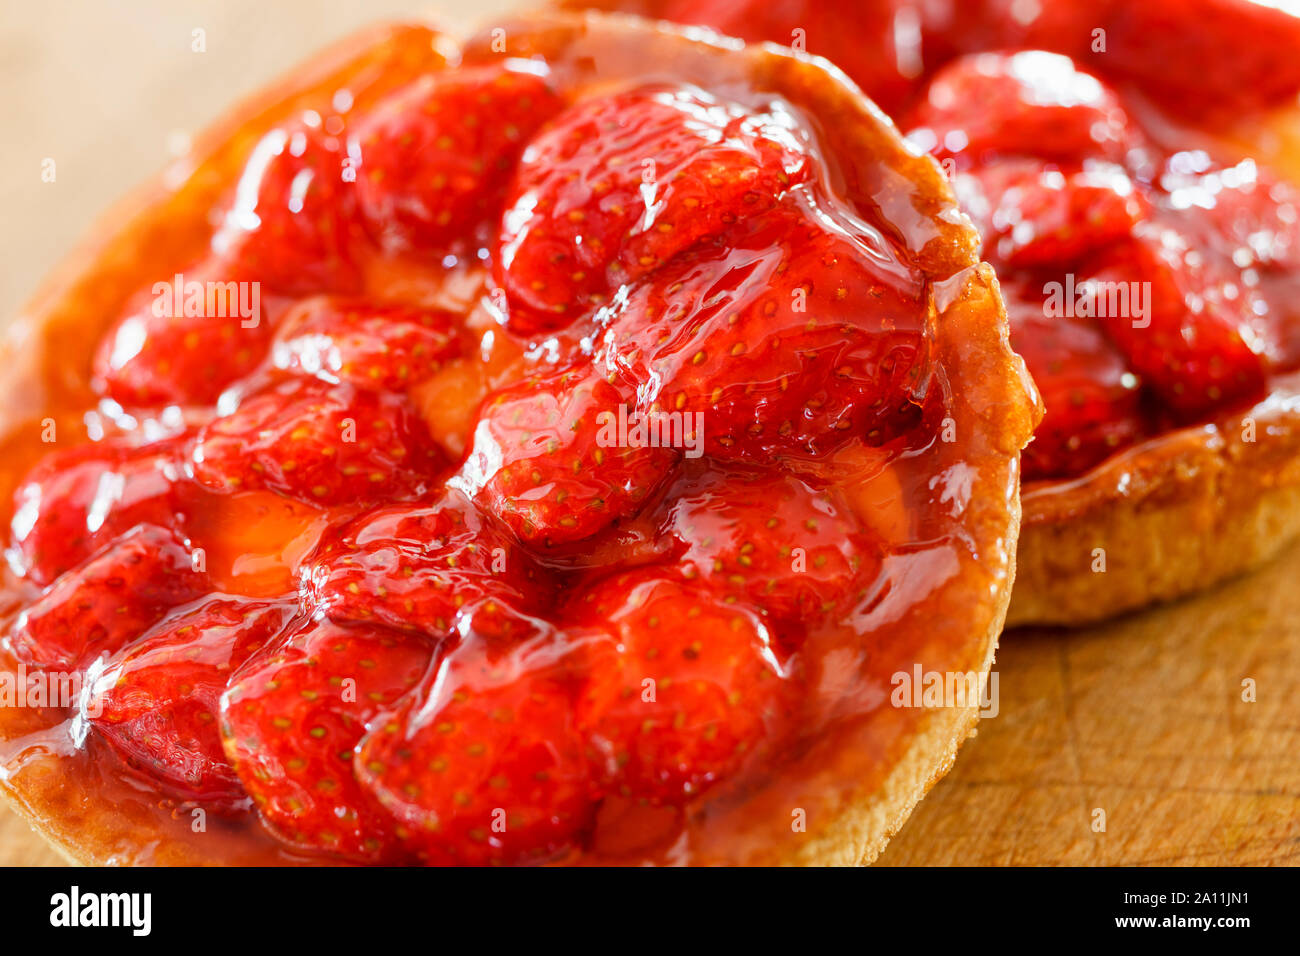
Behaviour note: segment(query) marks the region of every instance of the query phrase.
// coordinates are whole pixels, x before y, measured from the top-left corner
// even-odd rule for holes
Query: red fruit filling
[[[683,23],[710,26],[730,36],[795,46],[827,58],[849,74],[865,92],[892,115],[915,97],[918,80],[955,56],[976,51],[1044,50],[1069,56],[1114,85],[1135,88],[1170,112],[1181,116],[1223,118],[1282,104],[1300,91],[1300,65],[1293,54],[1300,45],[1300,18],[1282,7],[1248,0],[1065,0],[1030,4],[1015,0],[785,0],[570,0],[566,6],[614,8]]]
[[[546,630],[506,642],[487,638],[468,642],[446,656],[418,693],[373,722],[373,728],[357,747],[357,775],[402,824],[407,845],[422,862],[437,864],[517,863],[556,857],[577,843],[590,823],[595,806],[589,766],[573,705],[572,678],[565,673],[565,644]]]
[[[1296,296],[1300,288],[1300,194],[1249,160],[1228,163],[1181,144],[1203,142],[1241,119],[1284,104],[1300,91],[1300,16],[1244,0],[1176,0],[1140,4],[1075,0],[1025,5],[1004,0],[751,3],[714,3],[707,0],[632,0],[604,5],[717,28],[746,39],[793,43],[834,60],[890,112],[912,140],[943,161],[1011,300],[1012,337],[1042,392],[1048,412],[1024,461],[1027,479],[1058,479],[1080,475],[1123,447],[1172,427],[1200,422],[1262,397],[1270,375],[1300,367]]]
[[[787,100],[732,84],[576,83],[535,60],[493,58],[445,72],[419,71],[364,98],[331,96],[336,113],[300,112],[258,137],[206,220],[200,265],[140,292],[97,346],[92,442],[43,456],[16,490],[8,559],[26,601],[6,644],[30,668],[71,671],[89,681],[78,707],[92,740],[136,788],[243,820],[280,854],[373,863],[502,864],[584,859],[598,845],[659,854],[705,795],[771,778],[783,752],[805,753],[831,719],[807,722],[808,697],[858,682],[873,662],[860,646],[885,596],[908,608],[923,599],[908,562],[942,550],[944,575],[983,573],[958,532],[970,472],[935,479],[931,459],[953,392],[938,355],[939,299],[933,222],[887,222],[881,196],[843,198],[846,165],[821,153],[822,128]],[[1060,235],[1040,243],[1071,246],[1072,207],[1053,194],[1042,199]],[[888,201],[912,216],[924,207],[900,173]],[[942,502],[930,535],[909,510],[913,500]]]
[[[71,670],[83,668],[102,653],[113,653],[138,638],[144,630],[162,618],[166,612],[211,590],[205,575],[195,568],[195,553],[170,531],[148,524],[139,525],[105,547],[98,555],[60,577],[20,615],[9,640],[19,658],[48,669]]]
[[[1075,133],[1066,133],[1064,114],[1080,109],[1078,89],[1085,84],[1113,104],[1114,95],[1059,55],[1019,53],[978,55],[959,59],[938,71],[918,105],[904,118],[918,141],[956,157],[958,188],[985,238],[985,252],[1009,287],[1022,290],[1010,311],[1013,338],[1043,394],[1048,413],[1025,459],[1027,478],[1066,478],[1092,467],[1117,449],[1172,425],[1189,424],[1262,397],[1269,373],[1294,367],[1300,356],[1266,348],[1290,306],[1275,290],[1259,288],[1260,260],[1273,272],[1284,268],[1299,207],[1290,188],[1275,188],[1252,164],[1224,169],[1199,152],[1164,152],[1154,145],[1139,149],[1111,150],[1107,144],[1120,141],[1110,121],[1081,116]],[[989,111],[1005,101],[1017,103],[1006,118],[1015,135],[999,134]],[[1032,137],[1019,134],[1037,121],[1015,118],[1023,111],[1040,114],[1045,127]],[[1206,179],[1172,174],[1189,166]],[[1031,73],[1034,63],[1052,65]]]
[[[515,175],[496,262],[498,277],[507,296],[511,331],[524,335],[561,327],[605,301],[612,290],[654,270],[694,244],[716,237],[740,220],[772,209],[791,186],[803,180],[809,171],[807,152],[788,113],[756,113],[698,91],[671,87],[646,87],[611,96],[593,97],[568,111],[531,143]]]
[[[292,379],[249,394],[231,414],[214,419],[197,434],[192,455],[192,471],[197,482],[217,492],[231,492],[264,489],[305,501],[333,505],[413,496],[429,485],[443,459],[404,400],[392,394],[359,389],[347,384],[329,385],[309,379]]]

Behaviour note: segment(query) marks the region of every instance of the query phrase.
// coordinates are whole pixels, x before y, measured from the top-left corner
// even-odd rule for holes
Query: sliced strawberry
[[[563,681],[563,645],[549,632],[523,642],[472,641],[449,654],[419,692],[392,713],[377,719],[357,752],[358,778],[411,830],[410,842],[425,863],[482,865],[539,861],[561,854],[589,823],[593,807],[589,768],[574,723],[572,701]]]
[[[594,368],[580,366],[526,380],[489,398],[483,407],[472,450],[461,474],[481,505],[505,521],[520,539],[530,544],[550,546],[583,539],[618,520],[635,514],[677,467],[681,452],[668,447],[620,446],[616,422],[620,405],[627,406],[627,395],[600,376]]]
[[[195,479],[221,493],[261,489],[324,505],[411,498],[430,486],[443,460],[424,428],[401,396],[358,389],[346,384],[333,385],[310,379],[295,378],[263,389],[243,399],[235,411],[208,424],[199,432],[192,455]]]
[[[223,751],[218,726],[219,699],[232,672],[285,626],[294,608],[289,605],[216,598],[161,623],[147,635],[112,658],[91,687],[87,710],[90,723],[129,764],[146,772],[167,794],[229,808],[244,798],[244,792]]]
[[[1132,369],[1152,387],[1181,420],[1193,420],[1230,401],[1261,396],[1265,382],[1264,363],[1250,343],[1255,341],[1234,281],[1213,268],[1179,231],[1151,221],[1138,228],[1133,240],[1113,249],[1087,279],[1097,291],[1091,298],[1098,323],[1124,355]],[[1149,295],[1149,315],[1137,316],[1136,298],[1145,303]],[[1128,292],[1129,308],[1123,308],[1124,292]]]
[[[1049,168],[1034,160],[1012,160],[985,166],[957,176],[954,185],[963,208],[974,220],[984,240],[984,255],[996,265],[1012,268],[1035,268],[1072,265],[1092,253],[1129,237],[1137,223],[1148,217],[1149,204],[1120,167],[1097,163],[1083,170],[1065,171]]]
[[[1249,159],[1227,168],[1215,165],[1203,151],[1185,151],[1170,156],[1158,182],[1168,194],[1158,194],[1158,219],[1183,235],[1208,269],[1231,279],[1238,275],[1236,303],[1245,323],[1255,332],[1271,368],[1291,369],[1300,363],[1300,227],[1300,189],[1278,179]]]
[[[523,336],[559,328],[605,301],[610,291],[658,267],[678,252],[742,220],[772,208],[784,192],[808,174],[807,153],[789,126],[788,117],[752,112],[692,89],[650,86],[587,99],[566,112],[531,143],[516,174],[495,268],[509,305],[509,329]]]
[[[349,628],[323,622],[310,624],[281,645],[270,646],[249,660],[235,675],[220,702],[221,732],[225,752],[267,826],[281,839],[293,845],[363,862],[397,862],[404,856],[393,818],[358,784],[353,771],[353,752],[375,715],[384,712],[417,685],[432,660],[431,644],[422,638],[369,627]]]
[[[273,364],[278,368],[312,375],[331,382],[345,381],[358,387],[397,391],[416,385],[438,371],[444,361],[461,355],[462,348],[455,315],[443,310],[396,305],[381,305],[352,300],[322,297],[306,300],[288,313],[279,327],[271,351]]]
[[[578,718],[598,768],[598,779],[626,796],[678,803],[734,772],[745,759],[773,737],[786,719],[785,673],[761,616],[700,583],[682,582],[661,569],[651,568],[615,575],[574,600],[567,622],[573,634],[600,636],[589,641],[588,680],[578,703]]]
[[[1042,294],[1016,283],[1004,282],[1002,288],[1009,316],[1012,347],[1024,358],[1042,397],[1047,412],[1022,456],[1025,480],[1061,478],[1079,475],[1142,435],[1144,428],[1140,410],[1140,381],[1092,318],[1047,314]]]
[[[1227,168],[1214,165],[1206,154],[1197,150],[1173,154],[1159,178],[1159,186],[1168,193],[1161,199],[1169,216],[1175,217],[1179,229],[1189,235],[1199,248],[1214,250],[1224,262],[1244,267],[1300,271],[1300,188],[1280,180],[1248,159]]]
[[[213,257],[182,271],[179,285],[173,276],[134,298],[121,318],[101,342],[94,360],[95,383],[100,392],[127,408],[183,404],[211,404],[229,385],[253,371],[265,357],[275,316],[283,304],[256,291],[229,260]]]
[[[713,470],[681,488],[666,527],[683,548],[678,561],[688,573],[724,594],[731,594],[783,621],[813,624],[836,612],[847,610],[874,578],[879,566],[879,549],[864,532],[842,495],[833,491],[816,491],[799,479],[783,474],[750,475]]]
[[[472,68],[428,75],[388,96],[356,124],[356,139],[362,157],[357,184],[361,211],[372,234],[389,250],[446,248],[456,242],[475,240],[478,227],[499,216],[506,182],[530,134],[561,108],[562,102],[539,64],[511,59],[501,66]]]
[[[976,0],[825,0],[679,0],[639,0],[617,4],[621,10],[672,22],[709,26],[723,34],[753,42],[768,41],[824,57],[846,72],[880,107],[893,116],[912,94],[921,71],[951,57],[952,39],[931,27],[961,26],[959,41],[976,25],[958,19]]]
[[[306,606],[321,610],[338,623],[378,623],[400,629],[410,629],[445,639],[458,631],[463,614],[485,598],[525,609],[539,601],[538,569],[509,536],[483,517],[461,492],[450,491],[429,504],[393,506],[364,515],[333,534],[301,572]]]
[[[137,446],[118,439],[53,451],[30,472],[15,492],[12,531],[11,564],[37,585],[45,585],[91,556],[108,542],[142,522],[176,530],[182,525],[184,506],[174,484],[180,476],[180,463],[174,441]]]
[[[1071,162],[1094,156],[1118,161],[1142,142],[1113,93],[1093,76],[1077,69],[1069,58],[1036,50],[1011,54],[987,53],[965,56],[942,67],[931,80],[924,98],[900,121],[900,128],[910,130],[909,138],[941,157],[958,157],[964,166],[978,165],[996,155],[1022,155]]]
[[[724,249],[689,254],[639,284],[618,307],[600,342],[604,367],[636,390],[638,411],[686,415],[689,422],[702,421],[704,449],[717,456],[764,461],[783,454],[821,455],[856,437],[878,445],[916,424],[932,378],[926,334],[932,311],[922,279],[903,263],[889,260],[884,239],[849,232],[814,219],[810,213],[781,211],[754,221]]]
[[[42,668],[68,670],[83,668],[101,654],[111,654],[139,636],[169,610],[210,590],[205,573],[193,570],[193,554],[171,531],[151,525],[140,525],[94,558],[60,578],[20,615],[10,640],[19,658]]]
[[[1235,120],[1244,112],[1255,112],[1294,98],[1300,90],[1300,62],[1295,55],[1300,46],[1300,18],[1283,4],[1228,0],[1145,0],[1141,3],[1110,2],[1103,18],[1089,1],[1078,4],[1089,13],[1092,27],[1105,29],[1105,50],[1087,50],[1096,69],[1133,83],[1167,109],[1205,123],[1207,115]]]
[[[338,138],[300,122],[268,132],[254,148],[235,191],[233,202],[212,242],[215,252],[236,262],[242,279],[263,283],[269,291],[298,295],[329,291],[348,292],[358,289],[362,278],[350,251],[357,238],[353,174]]]

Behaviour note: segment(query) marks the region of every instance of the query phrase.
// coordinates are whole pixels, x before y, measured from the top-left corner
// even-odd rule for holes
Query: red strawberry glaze
[[[202,390],[135,391],[178,366],[132,368],[115,346],[35,362],[24,403],[4,404],[2,499],[22,484],[4,592],[4,664],[55,658],[87,667],[105,708],[0,708],[0,783],[66,847],[84,830],[83,857],[131,862],[589,863],[758,861],[790,855],[883,784],[929,716],[886,704],[894,672],[984,669],[1004,605],[1015,521],[1016,456],[1036,417],[1031,391],[1009,350],[989,275],[936,170],[854,95],[812,64],[630,24],[556,19],[520,23],[504,55],[485,37],[444,65],[446,40],[421,27],[396,27],[316,66],[212,135],[191,175],[101,248],[84,276],[41,308],[35,334],[103,339],[143,286],[204,259],[217,210],[219,247],[275,288],[276,306],[236,362],[201,365]],[[617,409],[703,414],[713,445],[634,448],[598,441],[599,416]],[[664,192],[629,187],[615,135],[595,151],[565,138],[588,122],[634,130],[663,155]],[[573,235],[576,211],[603,241],[580,277],[545,255],[545,240]],[[138,462],[156,462],[166,487],[103,491],[96,468],[130,479]],[[538,282],[564,279],[578,290],[562,323],[531,299]],[[551,178],[530,164],[549,136],[578,176]],[[670,229],[639,234],[624,205],[647,201]],[[79,597],[113,625],[75,639]],[[695,150],[665,96],[709,145]],[[47,454],[50,428],[63,444],[103,451]],[[807,831],[791,827],[792,807],[813,820]],[[244,214],[265,206],[264,233]],[[159,539],[151,564],[137,543]]]
[[[1012,334],[1044,396],[1048,415],[1026,457],[1026,479],[1052,481],[1077,478],[1125,447],[1229,416],[1288,384],[1287,376],[1300,368],[1296,299],[1300,278],[1295,252],[1300,230],[1300,191],[1250,156],[1266,155],[1294,177],[1295,96],[1300,92],[1300,16],[1248,0],[1172,0],[1142,3],[1082,0],[1027,4],[1001,0],[870,0],[863,2],[722,3],[709,0],[635,0],[597,4],[711,27],[746,39],[793,43],[829,58],[862,85],[918,144],[942,160],[984,240],[984,254],[1013,291]],[[1072,291],[1086,282],[1150,284],[1146,316],[1077,316],[1048,304],[1051,284]]]

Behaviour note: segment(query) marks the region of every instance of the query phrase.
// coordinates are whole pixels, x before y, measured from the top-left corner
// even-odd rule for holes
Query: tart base
[[[1273,394],[1256,406],[1204,426],[1179,430],[1121,452],[1080,478],[1068,482],[1028,484],[1021,493],[1024,516],[1018,554],[1019,574],[1007,625],[1075,625],[1098,621],[1145,605],[1176,599],[1256,568],[1276,555],[1300,533],[1300,374],[1276,379]]]

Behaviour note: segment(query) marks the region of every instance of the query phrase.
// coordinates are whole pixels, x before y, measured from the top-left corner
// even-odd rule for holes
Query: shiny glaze
[[[852,437],[759,467],[702,459],[683,462],[668,487],[636,516],[572,547],[534,547],[530,613],[564,628],[563,600],[625,567],[676,566],[673,504],[681,499],[707,515],[718,477],[786,474],[835,498],[861,530],[870,578],[859,599],[827,620],[772,627],[794,656],[785,663],[798,705],[778,749],[753,751],[731,773],[680,809],[607,796],[565,862],[711,862],[776,860],[798,851],[806,836],[790,831],[792,807],[806,811],[817,835],[879,787],[926,718],[922,711],[887,707],[891,675],[899,670],[978,671],[986,667],[1007,591],[1015,516],[1016,454],[1033,423],[1034,406],[998,324],[988,274],[974,271],[973,236],[956,218],[933,165],[902,146],[890,128],[814,67],[768,54],[694,44],[668,32],[557,20],[521,24],[509,32],[512,56],[543,55],[568,98],[643,81],[686,83],[750,107],[780,101],[821,166],[816,191],[854,219],[850,227],[879,253],[883,285],[931,310],[926,332],[931,362],[941,371],[920,418],[868,442]],[[91,345],[140,287],[185,266],[208,242],[210,216],[266,129],[293,125],[310,108],[327,131],[382,95],[426,69],[439,69],[446,41],[422,27],[396,28],[356,55],[310,72],[295,91],[245,110],[214,136],[191,175],[170,174],[175,191],[155,194],[144,215],[105,242],[77,281],[60,288],[16,334],[34,336],[36,363],[4,384],[26,398],[5,406],[3,500],[45,451],[38,427],[47,416],[80,442],[114,434],[186,437],[214,415],[209,406],[144,416],[95,399],[87,347],[71,354],[44,351],[66,334]],[[0,712],[0,781],[62,844],[85,858],[123,862],[334,862],[332,856],[301,852],[273,838],[246,808],[209,806],[206,833],[192,831],[194,805],[158,793],[140,773],[128,769],[74,713],[7,708]],[[499,329],[482,255],[472,246],[432,263],[401,250],[358,252],[361,299],[454,313],[467,348],[407,392],[449,464],[426,471],[430,489],[448,479],[472,442],[482,398],[541,367],[601,354],[588,335],[569,333],[520,341]],[[185,530],[206,552],[213,591],[297,607],[299,574],[349,520],[370,515],[380,500],[317,504],[284,497],[273,487],[234,491],[185,480]],[[4,598],[8,621],[37,596],[37,586],[6,571]],[[399,522],[381,536],[394,547],[423,548],[427,542]],[[486,37],[465,49],[465,63],[500,61]],[[950,419],[959,440],[938,438]]]
[[[975,219],[1010,301],[1013,344],[1025,356],[1048,408],[1037,445],[1027,451],[1024,474],[1038,496],[1051,481],[1079,477],[1121,449],[1248,408],[1300,361],[1295,302],[1300,286],[1300,192],[1282,179],[1296,177],[1294,100],[1300,86],[1294,53],[1300,46],[1300,16],[1243,0],[1017,4],[1001,0],[876,0],[866,3],[712,3],[707,0],[636,0],[604,5],[710,27],[751,40],[798,43],[843,67],[918,143],[946,161],[964,208]],[[1193,337],[1194,315],[1206,309],[1225,314],[1230,330],[1204,347],[1204,365],[1186,370],[1190,391],[1210,361],[1232,363],[1231,375],[1210,383],[1199,397],[1152,386],[1149,375],[1171,349],[1149,334],[1150,359],[1129,360],[1101,335],[1096,320],[1043,317],[1039,288],[1094,274],[1103,255],[1131,236],[1165,251],[1187,271],[1184,287],[1168,294],[1189,312],[1180,334]],[[1017,207],[1017,190],[985,196],[986,179],[1020,166],[1074,190],[1076,180],[1090,176],[1093,195],[1077,194],[1079,215],[1098,220],[1109,203],[1131,206],[1115,230],[1097,235],[1094,245],[1032,260],[1017,253],[1036,239],[1030,210]],[[1032,123],[1014,119],[1014,107],[993,100],[997,90],[952,85],[949,63],[991,50],[980,70],[1017,72],[1042,101],[1076,106]],[[946,116],[938,136],[929,126],[937,109]]]

